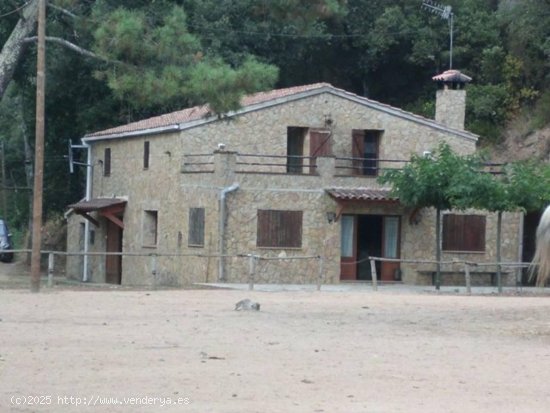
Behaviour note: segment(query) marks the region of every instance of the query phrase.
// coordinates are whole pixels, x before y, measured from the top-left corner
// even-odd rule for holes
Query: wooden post
[[[376,270],[375,261],[374,259],[371,259],[370,262],[372,278],[372,286],[374,291],[377,291],[377,274]]]
[[[251,254],[250,256],[249,254],[249,289],[250,291],[254,289],[254,277],[255,273],[256,259],[257,257]]]
[[[471,295],[471,284],[470,267],[468,263],[464,263],[465,279],[467,294],[470,295]]]
[[[48,276],[47,285],[50,289],[53,285],[53,281],[54,265],[54,255],[53,253],[49,253],[48,258]]]
[[[39,0],[38,17],[38,36],[37,67],[36,90],[36,121],[35,154],[34,177],[33,200],[33,214],[31,269],[31,292],[39,292],[40,288],[41,229],[42,225],[43,189],[44,151],[45,119],[45,40],[46,8],[46,0]]]
[[[320,256],[319,257],[319,270],[317,286],[317,291],[319,291],[321,290],[321,286],[324,276],[324,258]]]
[[[498,211],[497,220],[497,275],[497,279],[498,293],[502,295],[502,284],[501,267],[500,263],[501,261],[501,238],[502,216],[502,211]]]

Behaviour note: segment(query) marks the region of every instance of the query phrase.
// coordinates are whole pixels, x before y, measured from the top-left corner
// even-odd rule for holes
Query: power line
[[[30,1],[27,1],[22,5],[15,9],[9,12],[2,14],[0,14],[0,18],[6,17],[10,15],[14,14],[18,12],[27,6],[32,0],[28,0]]]

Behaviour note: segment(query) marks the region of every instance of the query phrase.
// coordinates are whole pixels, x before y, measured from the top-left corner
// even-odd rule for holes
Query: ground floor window
[[[287,248],[301,248],[302,244],[302,225],[303,211],[274,210],[258,210],[257,219],[257,247]]]
[[[154,210],[145,210],[143,218],[143,246],[152,247],[157,247],[157,237],[158,215],[158,211]]]
[[[468,215],[446,214],[443,216],[442,247],[443,251],[472,252],[485,252],[486,217],[482,215]]]
[[[189,223],[188,244],[189,246],[198,247],[204,247],[204,237],[205,215],[205,208],[189,208]]]

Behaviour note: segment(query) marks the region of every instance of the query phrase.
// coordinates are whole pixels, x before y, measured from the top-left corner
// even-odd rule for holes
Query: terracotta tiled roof
[[[330,188],[325,190],[330,196],[337,200],[373,201],[399,202],[397,198],[390,195],[390,189],[384,188],[379,188],[375,189],[371,188]]]
[[[267,105],[282,103],[290,99],[297,99],[317,93],[330,93],[380,111],[450,133],[457,135],[470,140],[476,141],[478,136],[466,131],[454,129],[448,127],[435,121],[355,94],[335,87],[328,83],[314,83],[316,84],[305,85],[257,93],[244,97],[241,103],[241,109],[235,113],[243,113],[249,110],[255,110]],[[209,109],[207,105],[203,105],[154,117],[105,130],[87,134],[83,139],[92,141],[106,139],[113,139],[131,136],[146,135],[164,132],[172,130],[176,131],[218,119],[213,116],[209,116]]]
[[[81,201],[75,204],[69,205],[69,208],[71,208],[77,212],[88,212],[95,211],[118,205],[123,205],[127,203],[126,199],[114,198],[96,198],[86,201]]]
[[[467,83],[473,79],[457,70],[448,70],[431,78],[432,80],[440,82],[452,82]]]
[[[112,128],[88,134],[84,137],[91,138],[100,137],[106,135],[120,134],[158,128],[169,127],[171,124],[175,126],[179,124],[201,119],[205,117],[209,114],[209,109],[208,105],[202,105],[154,117]],[[325,83],[317,83],[315,84],[305,85],[256,93],[244,97],[241,103],[242,107],[245,107],[281,98],[299,93],[332,85]]]

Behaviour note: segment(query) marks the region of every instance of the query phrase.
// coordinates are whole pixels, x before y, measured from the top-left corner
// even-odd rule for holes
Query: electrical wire
[[[22,5],[15,9],[9,12],[2,14],[0,14],[0,18],[6,17],[10,15],[14,14],[18,12],[27,6],[33,0],[28,0],[30,1],[27,1]]]

